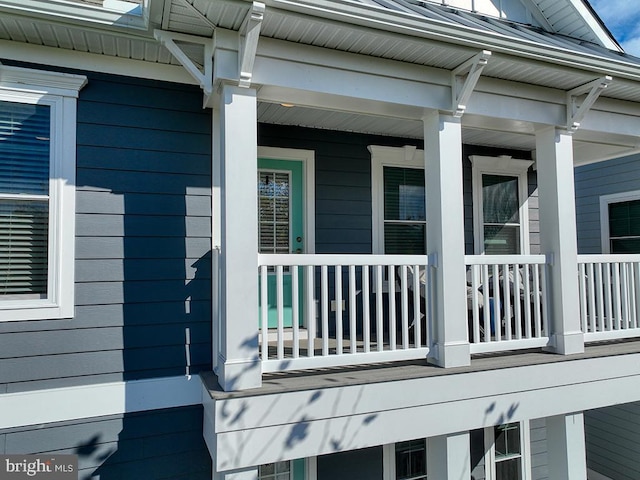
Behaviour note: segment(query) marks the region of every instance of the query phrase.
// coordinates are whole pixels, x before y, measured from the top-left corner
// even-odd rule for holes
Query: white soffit
[[[89,29],[74,25],[72,26],[34,18],[5,15],[0,15],[0,39],[35,45],[39,45],[97,54],[164,64],[178,64],[167,50],[152,38],[144,36],[128,36],[109,31]]]

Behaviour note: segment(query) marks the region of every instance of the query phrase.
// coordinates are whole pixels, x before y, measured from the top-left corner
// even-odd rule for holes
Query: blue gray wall
[[[637,480],[640,476],[640,402],[621,405],[585,412],[585,431],[587,451],[587,466],[591,469],[604,475],[614,480]]]
[[[72,454],[78,456],[79,480],[98,478],[105,480],[139,479],[150,480],[160,479],[211,480],[211,460],[202,435],[202,407],[198,406],[112,416],[5,430],[0,430],[0,454]]]
[[[76,279],[76,313],[74,319],[0,323],[0,393],[83,384],[186,374],[187,361],[185,347],[187,329],[191,339],[190,354],[191,374],[211,367],[210,254],[211,114],[201,108],[202,94],[199,88],[109,75],[87,74],[90,82],[80,93],[78,106],[77,151]]]
[[[640,155],[631,156],[575,168],[576,211],[578,236],[578,253],[583,254],[596,254],[602,252],[601,239],[600,210],[600,196],[626,192],[640,190]]]
[[[381,446],[321,456],[317,457],[317,480],[336,480],[340,479],[359,480],[383,480],[383,448]]]
[[[315,150],[316,184],[316,253],[372,253],[371,155],[366,146],[375,145],[398,147],[413,145],[423,149],[423,142],[418,140],[285,126],[259,124],[259,145],[264,146]],[[473,221],[472,174],[469,155],[510,155],[516,158],[531,159],[531,152],[465,145],[463,149],[463,178],[465,217],[465,248],[467,254],[473,254]],[[530,233],[532,253],[539,253],[539,231],[537,211],[537,184],[535,172],[530,172],[529,178],[530,216]]]
[[[640,403],[633,403],[585,412],[585,427],[588,467],[615,480],[634,480],[640,478]],[[640,154],[575,168],[576,211],[578,238],[578,251],[582,254],[596,254],[602,252],[601,237],[600,196],[640,190]]]

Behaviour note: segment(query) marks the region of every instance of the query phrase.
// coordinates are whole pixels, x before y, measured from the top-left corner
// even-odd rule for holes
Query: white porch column
[[[453,434],[427,438],[427,477],[436,479],[449,480],[469,479],[471,475],[470,466],[470,441],[469,432],[462,432]]]
[[[536,131],[536,155],[539,197],[540,233],[541,253],[552,255],[553,263],[550,268],[549,294],[550,302],[548,325],[552,339],[552,350],[561,354],[579,353],[584,351],[584,336],[580,329],[577,269],[577,244],[572,137],[568,133],[552,127]]]
[[[212,480],[258,480],[258,467],[252,467],[244,469],[218,473],[213,472]]]
[[[584,424],[584,417],[582,412],[572,414],[555,416],[546,418],[547,445],[549,478],[560,480],[584,480],[587,476]]]
[[[221,91],[219,113],[220,168],[221,246],[221,317],[220,348],[218,355],[218,379],[221,386],[226,391],[252,388],[261,386],[261,367],[258,348],[258,286],[257,175],[257,102],[255,90],[228,85],[224,85]]]
[[[427,220],[427,253],[437,261],[434,278],[435,283],[433,333],[435,355],[432,361],[443,368],[470,365],[470,352],[467,328],[466,283],[464,257],[464,221],[463,198],[462,149],[461,126],[460,119],[430,111],[424,118],[426,204]]]

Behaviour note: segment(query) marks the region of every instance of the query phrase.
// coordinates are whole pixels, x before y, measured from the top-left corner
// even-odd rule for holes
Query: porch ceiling
[[[423,126],[421,121],[368,115],[298,106],[286,107],[274,103],[260,102],[258,106],[258,121],[262,123],[325,129],[379,135],[419,139],[423,139]],[[467,115],[463,117],[462,139],[465,144],[529,151],[536,150],[533,124],[515,124],[511,122],[502,122],[494,118],[489,124],[488,119]],[[581,165],[638,152],[638,145],[627,137],[621,136],[603,135],[599,136],[593,132],[585,133],[579,131],[574,134],[574,164]]]

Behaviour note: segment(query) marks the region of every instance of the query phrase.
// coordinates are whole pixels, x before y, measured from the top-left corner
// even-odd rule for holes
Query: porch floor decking
[[[640,353],[640,340],[622,340],[586,345],[584,353],[565,356],[547,352],[537,349],[473,355],[470,366],[450,368],[443,368],[428,364],[426,359],[341,367],[325,368],[310,370],[263,374],[262,387],[242,391],[224,392],[218,383],[216,375],[212,372],[205,372],[200,375],[212,399],[237,398],[286,392],[310,390],[385,382],[467,373],[587,359]]]

